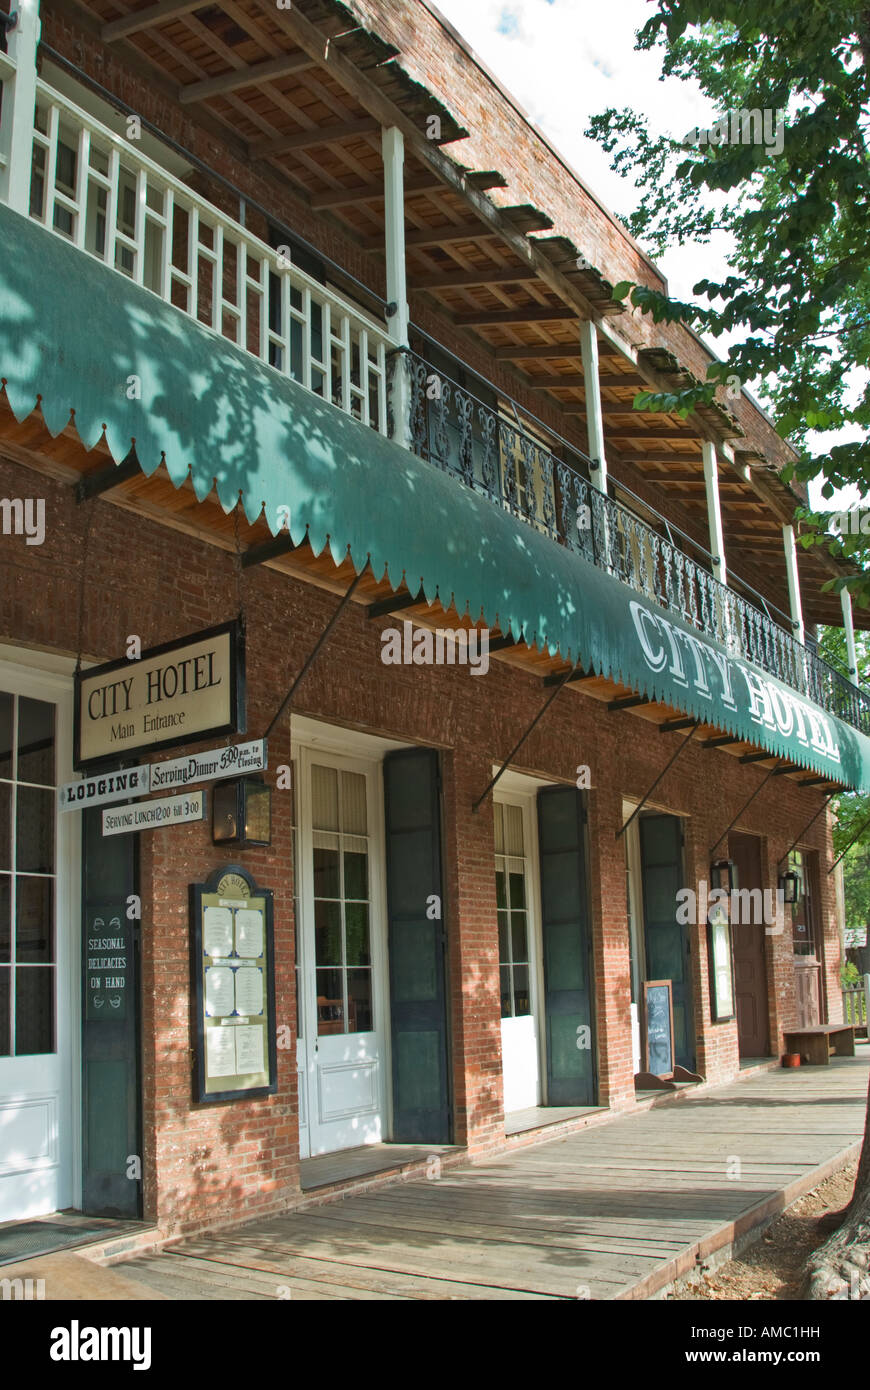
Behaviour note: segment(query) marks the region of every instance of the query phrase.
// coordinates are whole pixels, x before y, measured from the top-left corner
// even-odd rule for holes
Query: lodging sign
[[[143,652],[139,659],[114,661],[77,674],[75,685],[75,727],[74,766],[79,769],[112,759],[122,759],[145,749],[182,745],[211,736],[245,730],[245,673],[243,633],[238,622],[231,622]]]

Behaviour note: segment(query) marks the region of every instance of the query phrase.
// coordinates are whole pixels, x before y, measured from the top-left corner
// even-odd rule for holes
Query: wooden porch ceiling
[[[248,162],[293,187],[296,195],[377,261],[369,284],[380,284],[384,226],[381,124],[397,124],[406,135],[406,235],[410,295],[431,298],[438,309],[532,390],[542,393],[559,414],[563,436],[589,454],[578,319],[593,317],[618,326],[624,311],[611,297],[611,287],[567,238],[551,234],[551,218],[532,205],[512,205],[505,178],[496,170],[467,170],[458,160],[466,132],[443,103],[405,71],[396,50],[365,29],[339,0],[293,0],[292,8],[279,9],[272,0],[219,0],[211,5],[184,0],[76,0],[101,38],[183,104],[220,128]],[[687,373],[664,351],[625,352],[604,334],[601,341],[601,390],[608,460],[615,478],[633,489],[638,478],[659,494],[658,509],[666,513],[675,499],[706,539],[707,528],[701,438],[740,439],[741,429],[722,407],[713,406],[691,421],[633,411],[633,398],[643,386],[664,387]],[[791,514],[795,501],[784,485],[768,475],[765,494],[739,469],[720,468],[726,551],[733,570],[769,574],[768,597],[782,610],[788,609],[780,520]],[[828,556],[800,553],[806,621],[837,624],[841,619],[838,596],[820,593],[823,583],[840,570]],[[858,611],[856,624],[870,626],[870,612]]]
[[[118,484],[100,494],[102,500],[176,531],[236,554],[236,513],[225,513],[214,490],[200,503],[189,481],[176,489],[163,464],[152,474],[120,471]],[[104,440],[87,452],[72,423],[54,438],[49,433],[39,406],[20,424],[12,414],[4,391],[0,390],[0,450],[13,460],[69,486],[71,493],[80,481],[100,474],[113,461]],[[658,727],[662,734],[686,728],[684,711],[637,695],[632,689],[607,678],[578,670],[566,687],[566,699],[574,695],[596,699],[614,713],[625,711]],[[391,612],[430,628],[469,629],[475,625],[452,606],[447,611],[439,604],[415,603],[404,583],[395,591],[389,577],[365,573],[351,601],[364,606],[379,604],[385,617]],[[340,596],[346,592],[356,574],[349,558],[337,567],[327,545],[317,557],[307,544],[263,562],[266,566]],[[717,726],[704,724],[695,735],[699,744],[741,759],[753,754],[762,771],[779,763],[790,781],[826,792],[835,790],[839,784],[819,778],[813,771],[783,762],[744,740],[734,738]],[[559,653],[552,654],[519,641],[498,649],[496,640],[492,658],[551,684],[572,670]],[[238,545],[242,555],[274,539],[262,516],[251,526],[241,513],[238,522]],[[227,586],[232,588],[232,570],[227,571]],[[490,636],[497,640],[502,634],[495,628]]]

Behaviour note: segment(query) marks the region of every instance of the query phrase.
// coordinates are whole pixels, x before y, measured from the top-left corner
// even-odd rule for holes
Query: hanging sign
[[[151,764],[144,764],[137,768],[85,778],[61,786],[57,791],[60,811],[73,811],[124,800],[153,791],[186,786],[199,782],[229,777],[235,773],[246,773],[264,770],[267,766],[267,742],[261,739],[242,744],[224,746],[207,752]]]
[[[862,948],[867,946],[867,926],[854,928],[845,928],[844,939],[844,944],[847,949],[854,948]]]
[[[123,659],[77,673],[75,682],[74,766],[77,770],[108,759],[122,759],[148,748],[176,746],[216,735],[245,730],[245,670],[243,634],[239,622],[232,622],[147,650],[136,660]]]
[[[201,790],[182,795],[138,802],[132,805],[104,811],[102,818],[102,832],[104,836],[161,828],[205,819],[205,792]]]
[[[106,804],[145,794],[150,790],[150,765],[144,765],[139,767],[94,777],[85,778],[58,787],[58,803],[60,811],[75,811]]]
[[[261,889],[244,869],[236,865],[215,870],[204,883],[190,886],[192,984],[195,1003],[191,1014],[197,1060],[193,1096],[196,1101],[227,1101],[274,1093],[277,1088],[277,1052],[274,1022],[274,955],[272,890]]]
[[[150,786],[152,791],[182,787],[201,781],[208,781],[261,770],[267,768],[267,745],[265,740],[261,739],[242,744],[231,745],[201,753],[152,764],[150,771]]]

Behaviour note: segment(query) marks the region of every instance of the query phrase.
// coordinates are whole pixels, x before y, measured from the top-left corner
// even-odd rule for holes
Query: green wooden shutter
[[[97,808],[82,811],[82,1000],[83,1212],[92,1215],[136,1218],[141,1215],[141,1184],[127,1160],[142,1156],[140,1088],[139,973],[139,920],[127,918],[128,896],[138,893],[137,834],[102,837],[102,811]],[[123,944],[103,946],[104,940]]]
[[[583,797],[579,791],[569,786],[543,789],[537,797],[538,812],[545,995],[547,1072],[547,1101],[549,1105],[596,1105],[597,1097],[592,958],[589,919]]]
[[[449,1143],[451,1138],[444,944],[439,758],[435,750],[411,749],[388,754],[384,761],[389,962],[393,1085],[393,1140],[403,1142]],[[439,916],[432,915],[436,898]]]
[[[688,928],[677,921],[677,893],[684,885],[682,824],[679,817],[665,814],[652,814],[639,817],[646,955],[646,979],[651,980],[671,980],[673,987],[674,1053],[677,1064],[694,1072],[695,1058],[692,991],[690,969]]]

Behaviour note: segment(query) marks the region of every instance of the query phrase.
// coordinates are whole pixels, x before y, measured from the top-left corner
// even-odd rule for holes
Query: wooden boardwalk
[[[185,1240],[161,1254],[135,1258],[123,1265],[124,1272],[173,1299],[607,1299],[648,1297],[690,1268],[695,1261],[740,1236],[822,1179],[863,1136],[870,1054],[865,1046],[854,1059],[834,1059],[830,1067],[761,1073],[729,1087],[518,1150],[475,1165],[448,1169],[440,1179],[408,1181],[223,1232]]]

